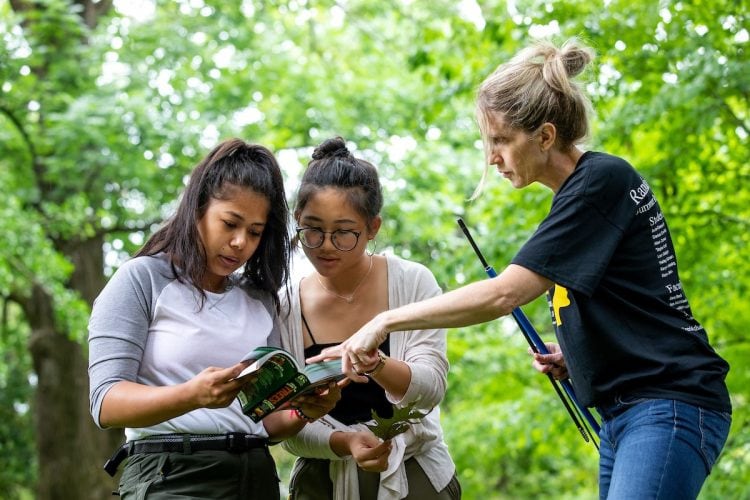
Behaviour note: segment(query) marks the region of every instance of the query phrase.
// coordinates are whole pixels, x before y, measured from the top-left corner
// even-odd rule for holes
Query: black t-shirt
[[[555,282],[548,294],[552,319],[576,393],[583,405],[590,406],[611,403],[616,396],[627,396],[674,399],[721,411],[732,411],[724,379],[730,367],[710,346],[705,330],[693,317],[678,275],[676,256],[664,216],[647,182],[624,160],[604,153],[586,152],[580,159],[576,168],[553,198],[551,211],[512,261]]]

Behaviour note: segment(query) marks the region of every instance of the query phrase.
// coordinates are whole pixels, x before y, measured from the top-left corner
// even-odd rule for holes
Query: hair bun
[[[592,49],[580,45],[574,41],[572,41],[565,44],[562,48],[559,55],[569,77],[574,77],[582,73],[587,64],[592,61],[594,56]]]
[[[341,137],[336,137],[324,141],[324,142],[317,146],[313,152],[312,157],[315,160],[326,158],[343,157],[341,158],[353,157],[346,146],[345,140]]]

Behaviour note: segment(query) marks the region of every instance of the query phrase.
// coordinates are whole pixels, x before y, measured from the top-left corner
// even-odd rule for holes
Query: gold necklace
[[[371,254],[368,270],[359,281],[355,287],[352,293],[348,295],[343,295],[339,294],[325,286],[321,280],[320,275],[316,273],[316,278],[318,282],[323,289],[330,294],[335,296],[345,301],[350,305],[354,300],[355,295],[360,287],[364,282],[369,275],[372,269],[373,265],[373,257]]]

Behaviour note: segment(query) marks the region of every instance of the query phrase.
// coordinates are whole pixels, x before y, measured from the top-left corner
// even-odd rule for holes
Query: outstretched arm
[[[441,295],[380,313],[367,323],[355,334],[337,347],[326,349],[318,356],[308,360],[312,362],[333,357],[341,357],[344,371],[355,380],[363,380],[356,373],[353,363],[371,365],[377,355],[376,350],[389,332],[437,328],[455,328],[486,322],[508,314],[515,308],[525,304],[538,297],[552,286],[552,282],[543,276],[520,266],[511,264],[496,278],[473,283]]]

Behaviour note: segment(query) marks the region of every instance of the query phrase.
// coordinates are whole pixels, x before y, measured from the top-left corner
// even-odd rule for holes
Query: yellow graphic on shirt
[[[557,284],[555,284],[552,303],[553,309],[554,318],[556,326],[562,326],[562,321],[559,312],[561,308],[565,307],[570,305],[571,303],[569,299],[567,289]]]

